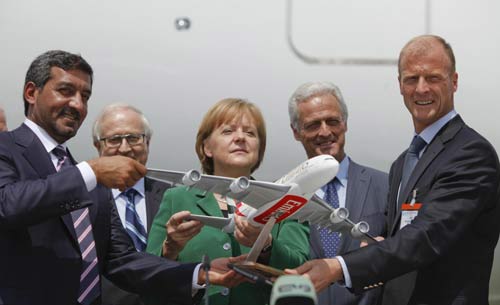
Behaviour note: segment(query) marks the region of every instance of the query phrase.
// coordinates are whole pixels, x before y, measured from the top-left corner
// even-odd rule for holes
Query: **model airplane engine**
[[[330,215],[330,220],[333,224],[337,224],[342,222],[346,220],[347,219],[349,215],[349,211],[345,208],[343,207],[342,207],[335,209]]]
[[[361,221],[359,222],[353,226],[350,232],[351,236],[356,239],[361,239],[366,236],[364,235],[369,232],[369,225],[368,223],[364,221]]]
[[[249,188],[250,184],[249,180],[247,177],[243,177],[243,176],[236,179],[230,184],[229,189],[233,194],[237,194],[247,190]]]
[[[200,181],[201,179],[201,173],[197,170],[193,169],[189,171],[182,177],[182,184],[183,184],[189,187],[194,185]]]

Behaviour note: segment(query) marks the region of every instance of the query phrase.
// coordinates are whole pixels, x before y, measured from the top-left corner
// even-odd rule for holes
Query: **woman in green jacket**
[[[148,239],[147,252],[184,262],[198,262],[205,253],[212,259],[219,257],[233,257],[248,253],[261,230],[235,214],[235,233],[225,233],[218,229],[206,226],[197,221],[185,221],[186,217],[192,214],[226,217],[230,216],[234,203],[231,198],[224,197],[219,194],[201,191],[194,188],[176,187],[166,191],[160,209],[154,220]],[[204,173],[235,178],[243,176],[249,177],[259,167],[264,154],[266,143],[265,123],[260,110],[253,104],[244,100],[228,98],[220,101],[210,108],[199,127],[196,142],[196,150]],[[279,269],[293,268],[302,264],[308,259],[309,249],[309,231],[308,227],[295,221],[286,220],[275,225],[268,237],[264,249],[257,261]],[[244,282],[240,286],[230,289],[218,286],[209,287],[210,305],[258,305],[269,304],[270,288]],[[148,300],[148,304],[162,304],[161,300]]]

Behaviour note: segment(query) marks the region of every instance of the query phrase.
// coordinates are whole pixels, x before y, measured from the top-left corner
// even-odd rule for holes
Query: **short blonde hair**
[[[203,172],[207,174],[214,174],[214,168],[213,159],[205,155],[204,150],[204,142],[212,133],[215,129],[221,125],[232,121],[245,115],[248,115],[254,122],[256,126],[259,139],[259,149],[258,160],[256,164],[251,170],[252,173],[257,169],[262,162],[266,146],[266,131],[264,119],[261,112],[257,106],[246,100],[238,98],[227,98],[222,100],[221,100],[212,106],[205,115],[199,127],[196,139],[195,149],[202,166]]]

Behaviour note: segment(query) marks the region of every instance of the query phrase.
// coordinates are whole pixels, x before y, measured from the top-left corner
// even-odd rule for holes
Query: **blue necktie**
[[[327,228],[323,228],[319,230],[321,241],[323,246],[324,252],[326,258],[331,258],[336,256],[340,243],[340,236],[338,232],[330,232]],[[337,178],[335,178],[328,183],[326,187],[324,200],[328,203],[334,208],[339,208],[339,200],[337,191],[335,185],[337,182]]]
[[[84,208],[71,212],[74,227],[82,257],[82,267],[80,277],[80,285],[77,300],[79,304],[88,305],[98,297],[100,293],[98,262],[89,214],[89,208]],[[59,145],[51,151],[57,158],[58,161],[56,167],[57,171],[72,166],[68,159],[68,155],[65,148]]]
[[[419,159],[419,153],[424,147],[427,143],[421,137],[417,135],[413,139],[408,149],[405,157],[400,188],[400,195],[402,191],[403,192],[405,187],[408,182],[409,178]]]
[[[136,195],[140,195],[135,189],[131,188],[122,193],[126,199],[126,216],[125,214],[126,223],[125,227],[132,240],[137,251],[141,252],[145,251],[147,239],[147,234],[143,225],[138,215],[136,210],[135,199]]]

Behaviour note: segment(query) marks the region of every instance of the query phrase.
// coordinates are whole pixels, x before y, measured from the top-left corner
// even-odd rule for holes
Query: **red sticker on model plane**
[[[288,218],[290,216],[305,205],[308,201],[307,199],[296,195],[285,195],[284,197],[271,207],[260,214],[255,216],[253,219],[253,221],[263,224],[267,223],[270,217],[276,213],[280,214],[275,223],[277,223],[284,219]]]

